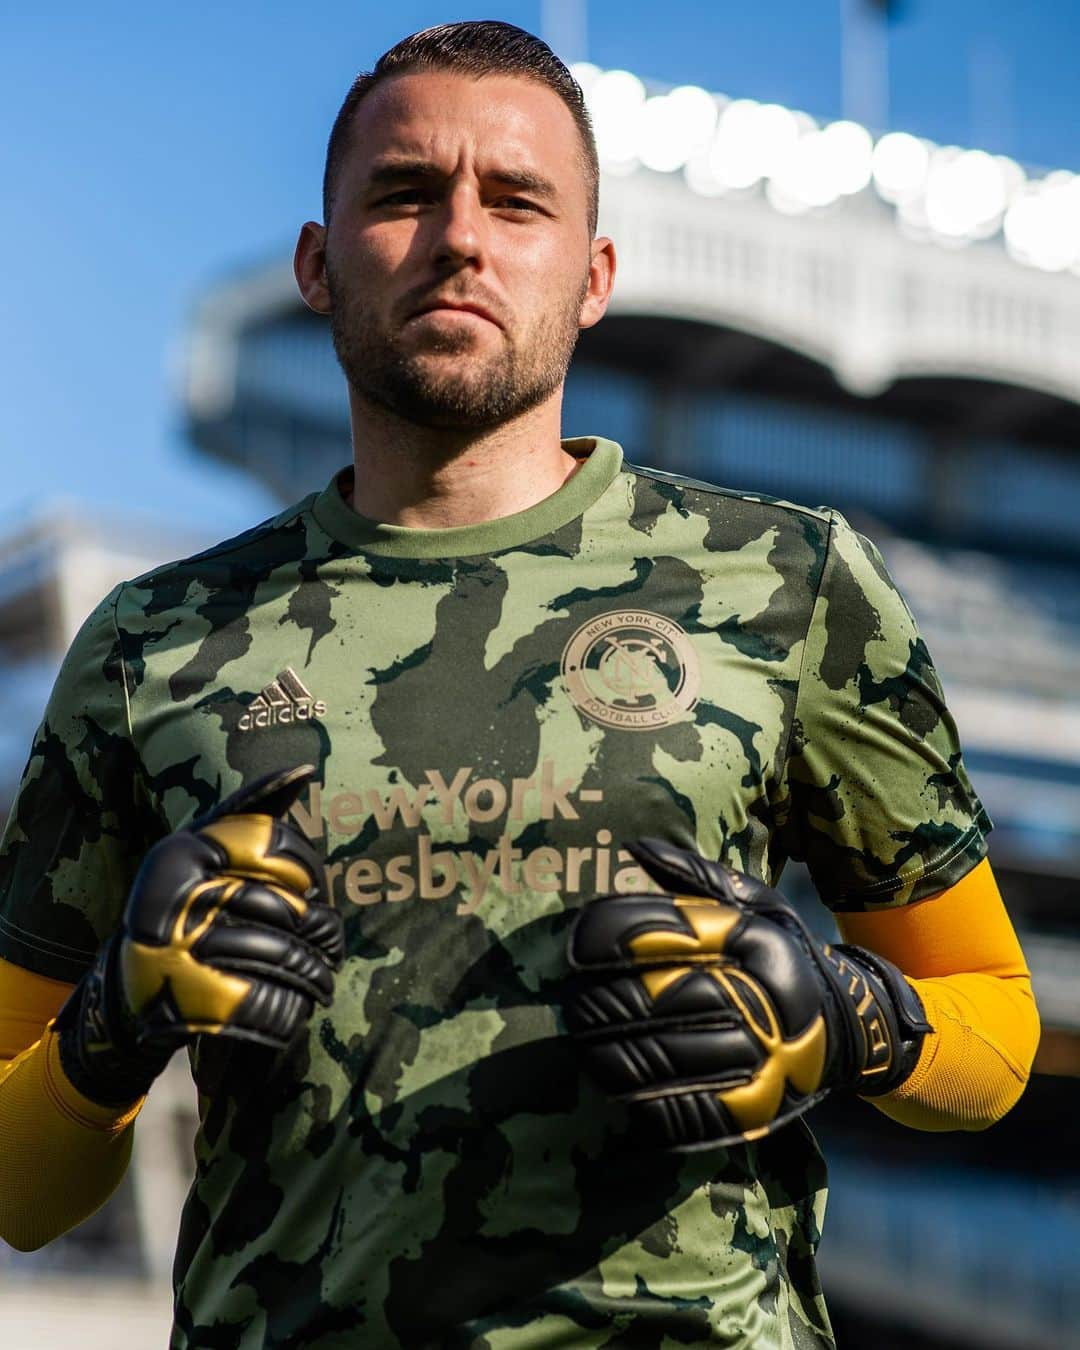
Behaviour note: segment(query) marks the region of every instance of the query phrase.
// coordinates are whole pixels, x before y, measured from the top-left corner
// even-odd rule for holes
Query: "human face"
[[[597,322],[606,307],[614,269],[610,241],[589,239],[587,190],[579,133],[569,111],[554,92],[534,81],[502,76],[475,78],[438,71],[400,75],[373,90],[357,109],[328,227],[305,225],[297,250],[297,277],[308,305],[329,315],[337,356],[356,395],[417,424],[473,431],[500,425],[555,395],[562,385],[579,329]]]

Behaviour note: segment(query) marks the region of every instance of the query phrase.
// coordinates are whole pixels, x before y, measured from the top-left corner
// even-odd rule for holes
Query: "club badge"
[[[562,653],[561,671],[564,685],[576,709],[602,726],[637,731],[655,730],[685,718],[696,703],[701,684],[700,665],[689,636],[675,621],[645,610],[622,610],[598,615],[575,631]]]

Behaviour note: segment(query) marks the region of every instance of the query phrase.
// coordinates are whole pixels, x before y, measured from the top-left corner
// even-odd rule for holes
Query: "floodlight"
[[[669,172],[682,167],[690,157],[709,143],[717,122],[717,103],[705,90],[690,86],[682,86],[665,95],[648,99],[642,110],[638,126],[638,156],[643,164],[656,171]]]
[[[1007,247],[1011,255],[1019,261],[1046,271],[1060,271],[1080,265],[1080,178],[1063,171],[1051,174],[1039,182],[1033,184],[1014,202],[1005,215],[1004,230]]]
[[[600,162],[605,168],[617,172],[636,167],[639,142],[638,128],[646,101],[645,87],[638,77],[625,70],[609,70],[598,76],[592,84],[587,97]]]
[[[872,160],[873,179],[877,191],[887,202],[899,203],[919,196],[923,191],[929,169],[930,154],[925,143],[906,133],[888,133],[880,139],[874,149]]]
[[[571,64],[569,68],[571,74],[576,81],[587,99],[593,86],[602,73],[601,69],[592,63],[583,61]]]
[[[850,195],[860,192],[869,184],[872,174],[873,140],[866,128],[854,122],[844,120],[831,123],[822,130],[818,153],[836,191],[841,195]]]
[[[996,232],[1008,202],[1008,192],[1004,172],[994,157],[981,150],[960,151],[953,146],[933,152],[926,184],[926,213],[928,225],[934,232],[952,239],[969,239],[984,238]]]
[[[803,134],[786,160],[771,177],[769,200],[780,209],[791,213],[799,208],[822,207],[832,204],[841,194],[837,173],[839,162],[836,145],[821,130],[815,129]]]

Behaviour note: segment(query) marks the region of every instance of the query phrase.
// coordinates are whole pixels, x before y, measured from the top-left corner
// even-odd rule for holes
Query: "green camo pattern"
[[[0,853],[0,956],[53,978],[75,981],[119,919],[128,887],[146,847],[266,770],[308,760],[320,771],[293,817],[325,853],[334,901],[346,915],[348,954],[332,1002],[285,1055],[203,1039],[192,1059],[201,1105],[196,1180],[183,1213],[173,1350],[246,1350],[250,1347],[456,1347],[485,1350],[711,1345],[796,1350],[834,1345],[813,1259],[825,1211],[825,1170],[810,1131],[800,1121],[755,1146],[678,1156],[632,1150],[621,1112],[581,1077],[557,1012],[568,923],[587,897],[643,884],[621,842],[658,834],[775,883],[788,857],[805,859],[825,902],[840,911],[906,904],[947,888],[984,856],[988,822],[969,784],[931,660],[876,551],[838,516],[625,466],[613,442],[568,442],[585,464],[556,495],[528,512],[484,525],[424,533],[362,522],[334,485],[233,541],[119,587],[87,622],[65,662],[27,768]]]

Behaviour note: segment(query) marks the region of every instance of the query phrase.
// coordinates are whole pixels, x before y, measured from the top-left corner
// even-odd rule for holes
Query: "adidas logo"
[[[251,701],[238,723],[240,731],[245,732],[253,729],[304,721],[323,716],[327,710],[325,702],[315,699],[290,666],[273,680]]]

